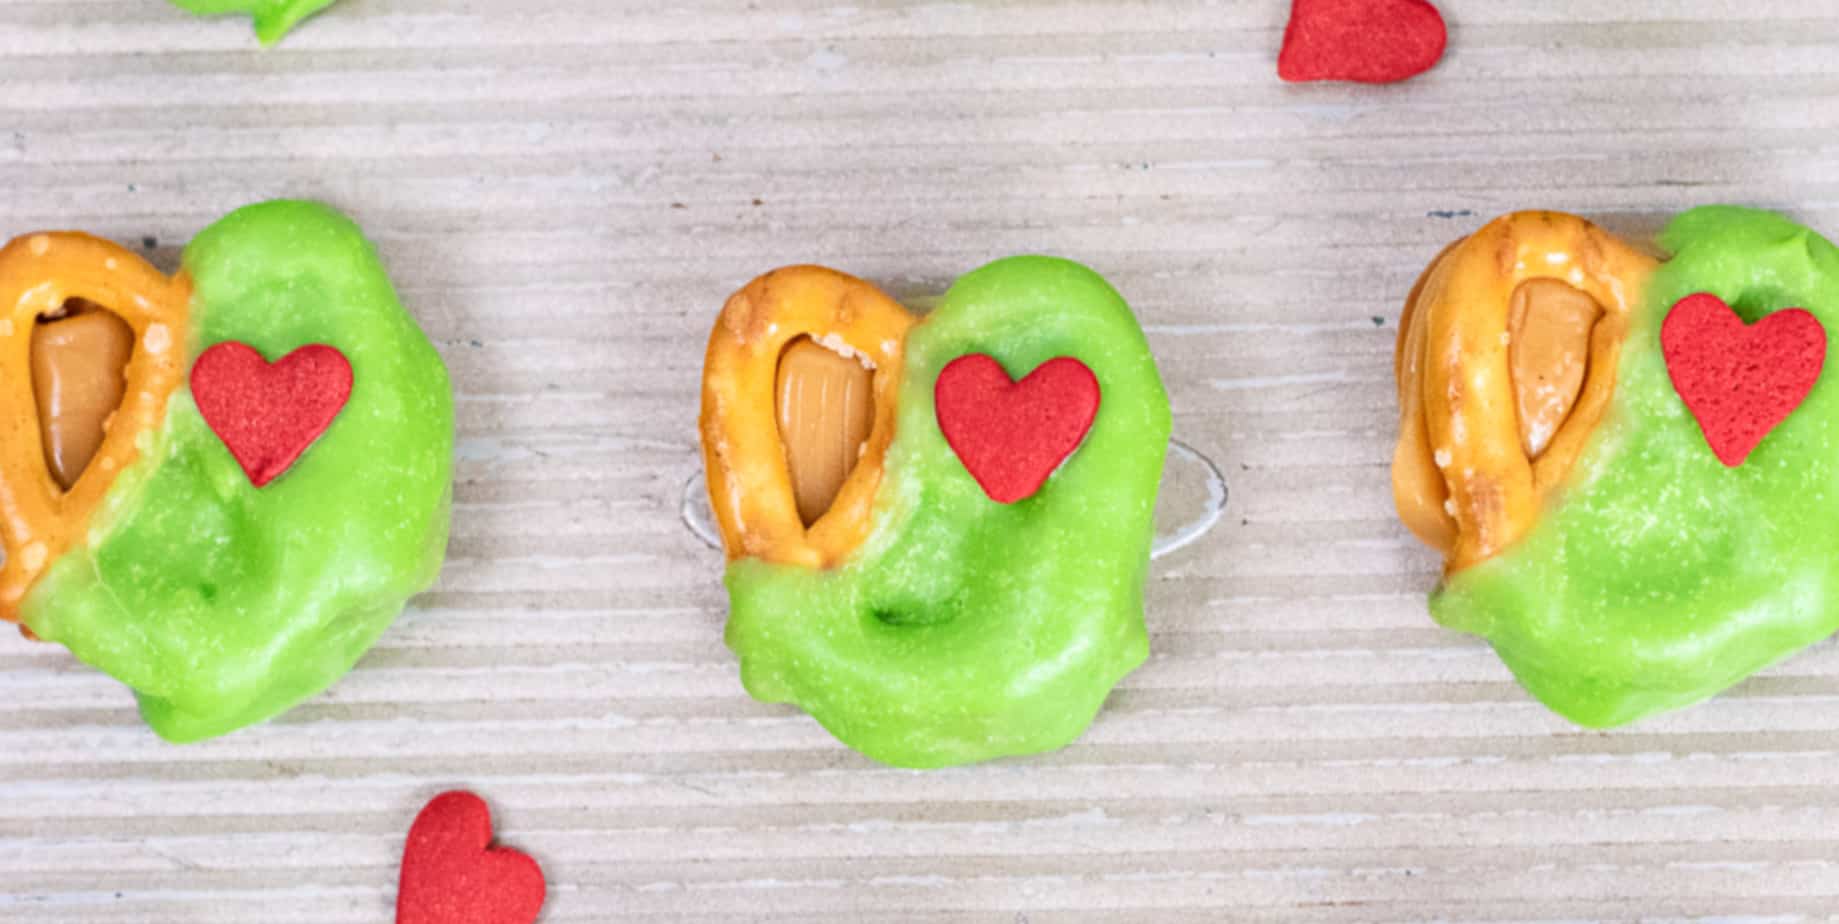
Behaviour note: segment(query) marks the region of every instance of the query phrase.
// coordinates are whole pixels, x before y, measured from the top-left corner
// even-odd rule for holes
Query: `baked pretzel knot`
[[[21,600],[47,566],[84,537],[92,513],[117,476],[138,457],[140,436],[161,424],[168,398],[183,380],[187,314],[192,285],[186,277],[170,278],[118,245],[80,233],[58,232],[26,235],[0,249],[0,541],[6,556],[0,568],[0,619],[18,622]],[[33,372],[33,339],[36,326],[69,310],[70,304],[97,305],[118,317],[132,331],[132,349],[123,373],[125,384],[120,404],[108,418],[100,445],[68,489],[59,483],[48,465]]]
[[[1500,218],[1446,249],[1418,280],[1404,308],[1395,362],[1402,422],[1392,468],[1394,496],[1402,519],[1420,539],[1445,554],[1446,570],[1452,573],[1490,558],[1528,531],[1553,490],[1563,481],[1604,412],[1616,385],[1617,362],[1630,317],[1657,262],[1582,218],[1555,212],[1520,212]]]

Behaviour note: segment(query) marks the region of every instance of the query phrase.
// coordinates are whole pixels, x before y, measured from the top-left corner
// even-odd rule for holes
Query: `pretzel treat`
[[[1062,260],[1030,257],[998,261],[958,280],[932,315],[919,320],[868,283],[827,269],[795,266],[759,277],[729,299],[710,337],[703,384],[702,437],[711,499],[729,556],[727,644],[739,655],[744,685],[760,701],[796,703],[849,746],[887,764],[930,768],[1058,748],[1082,734],[1115,684],[1148,656],[1142,599],[1156,497],[1170,428],[1168,402],[1142,332],[1122,299],[1092,271]]]
[[[272,717],[341,677],[401,610],[407,598],[432,583],[444,554],[451,480],[452,404],[444,367],[426,338],[400,306],[375,255],[356,227],[332,210],[310,203],[273,202],[238,210],[194,239],[173,279],[113,244],[75,233],[26,234],[0,251],[0,536],[0,615],[129,685],[152,729],[175,742],[215,736]]]
[[[1394,496],[1404,523],[1445,557],[1445,580],[1431,598],[1431,613],[1444,625],[1486,637],[1525,687],[1558,713],[1586,726],[1613,726],[1706,698],[1839,627],[1839,454],[1839,391],[1820,372],[1828,332],[1839,319],[1839,249],[1777,214],[1713,206],[1677,218],[1658,240],[1664,263],[1574,216],[1537,212],[1507,215],[1452,246],[1429,267],[1405,306],[1396,361],[1402,426],[1393,465]],[[1740,459],[1711,449],[1727,424],[1743,430],[1754,451]]]

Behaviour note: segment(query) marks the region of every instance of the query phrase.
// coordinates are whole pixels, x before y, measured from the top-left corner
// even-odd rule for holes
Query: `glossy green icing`
[[[1630,329],[1610,414],[1593,436],[1563,493],[1531,533],[1499,557],[1457,574],[1432,600],[1432,613],[1443,624],[1486,637],[1524,685],[1552,709],[1583,726],[1613,726],[1710,697],[1757,670],[1839,629],[1839,386],[1832,361],[1802,406],[1765,439],[1745,465],[1732,469],[1719,464],[1671,384],[1659,344],[1659,326],[1673,303],[1695,292],[1719,295],[1750,322],[1779,309],[1801,306],[1816,315],[1831,335],[1839,329],[1839,250],[1815,233],[1773,213],[1729,207],[1693,210],[1674,221],[1659,240],[1672,257],[1660,268]]]
[[[450,385],[442,361],[413,319],[404,312],[376,255],[353,223],[323,205],[274,201],[239,210],[205,231],[185,250],[184,265],[197,286],[191,306],[190,359],[222,340],[243,341],[273,360],[311,342],[340,348],[355,369],[350,401],[324,435],[279,479],[259,491],[203,421],[186,388],[172,395],[163,428],[146,436],[141,455],[112,485],[92,523],[88,543],[57,560],[24,600],[24,622],[40,637],[66,645],[77,657],[135,688],[145,720],[164,738],[184,742],[215,736],[274,716],[342,676],[401,611],[407,599],[433,582],[445,552],[451,483],[453,414]]]
[[[938,767],[1058,748],[1082,734],[1114,685],[1148,656],[1142,597],[1153,530],[1152,516],[1171,425],[1168,401],[1143,334],[1123,299],[1098,274],[1066,260],[1022,256],[993,263],[958,280],[936,311],[909,334],[896,431],[875,508],[873,533],[848,564],[825,573],[740,559],[725,576],[732,600],[726,640],[740,658],[743,683],[758,700],[798,704],[846,744],[881,762],[908,767]],[[932,390],[941,368],[959,355],[991,354],[1016,378],[1057,355],[1076,356],[1092,369],[1101,384],[1101,407],[1086,439],[1036,495],[1007,507],[989,500],[947,445],[936,422]]]
[[[271,45],[278,41],[297,24],[333,4],[337,0],[169,0],[177,6],[198,15],[210,16],[240,13],[250,15],[253,19],[258,37],[263,44]]]

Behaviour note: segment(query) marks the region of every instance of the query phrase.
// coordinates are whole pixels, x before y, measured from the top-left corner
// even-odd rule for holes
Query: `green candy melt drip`
[[[202,418],[185,387],[172,394],[163,427],[144,436],[140,457],[113,483],[90,525],[88,543],[57,560],[23,601],[25,625],[135,689],[147,724],[167,740],[192,742],[271,718],[344,675],[401,611],[407,598],[433,583],[445,552],[450,502],[453,437],[452,391],[440,356],[399,302],[374,252],[353,223],[323,205],[275,201],[239,210],[205,231],[186,250],[183,264],[194,282],[188,364],[209,346],[226,341],[246,342],[272,361],[307,343],[330,343],[350,360],[356,381],[349,402],[325,433],[280,478],[259,491]]]
[[[210,16],[244,13],[252,17],[259,40],[266,46],[277,42],[299,23],[333,4],[337,0],[169,0],[175,5],[197,15]]]
[[[832,571],[815,571],[745,559],[732,563],[725,578],[732,599],[726,639],[740,659],[743,684],[760,701],[797,703],[844,743],[879,761],[905,767],[939,767],[1059,748],[1081,735],[1114,685],[1148,657],[1142,598],[1153,528],[1152,517],[1171,425],[1168,400],[1144,336],[1125,302],[1101,277],[1076,263],[1043,257],[1017,257],[996,262],[959,279],[934,312],[908,335],[895,434],[874,508],[872,533],[852,559]],[[1035,495],[1009,506],[988,499],[947,444],[936,421],[932,389],[944,364],[972,352],[989,354],[1018,379],[1052,357],[1075,356],[1097,374],[1102,403],[1087,438]]]
[[[1771,212],[1712,206],[1681,215],[1659,239],[1672,256],[1656,273],[1628,334],[1610,412],[1589,442],[1561,495],[1531,532],[1500,556],[1455,574],[1430,602],[1437,621],[1487,638],[1520,681],[1551,709],[1586,727],[1614,726],[1707,698],[1788,654],[1839,631],[1839,383],[1831,360],[1804,403],[1765,439],[1744,465],[1729,469],[1717,461],[1671,383],[1659,343],[1659,327],[1673,304],[1697,292],[1717,294],[1750,323],[1776,310],[1798,306],[1816,315],[1831,337],[1839,328],[1839,250],[1817,234]]]

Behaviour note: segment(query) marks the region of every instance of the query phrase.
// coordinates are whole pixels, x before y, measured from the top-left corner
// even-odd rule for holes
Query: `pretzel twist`
[[[858,547],[870,531],[870,509],[882,477],[884,456],[893,438],[905,335],[915,320],[906,310],[866,281],[821,267],[797,266],[776,270],[754,280],[728,300],[710,336],[705,363],[700,424],[710,498],[729,558],[757,557],[776,563],[827,568],[840,562]],[[860,456],[828,510],[807,528],[799,516],[775,407],[775,380],[781,355],[792,341],[805,336],[833,349],[845,348],[872,364],[874,420]]]
[[[1522,212],[1502,217],[1444,251],[1420,279],[1406,305],[1395,362],[1401,412],[1400,437],[1393,463],[1394,496],[1403,520],[1427,543],[1444,552],[1449,573],[1494,556],[1529,530],[1549,497],[1571,469],[1614,394],[1617,362],[1628,324],[1657,261],[1579,217],[1553,212]],[[1590,335],[1587,371],[1574,404],[1543,450],[1535,455],[1523,444],[1510,353],[1510,305],[1522,284],[1544,279],[1565,283],[1593,298],[1604,311]]]
[[[168,398],[183,381],[187,318],[191,287],[187,277],[169,278],[123,247],[81,233],[52,231],[18,238],[0,250],[0,543],[6,556],[0,567],[0,619],[17,623],[24,596],[50,563],[83,540],[91,515],[118,475],[138,457],[140,436],[160,425]],[[121,405],[110,419],[104,441],[76,483],[66,492],[56,483],[46,465],[31,370],[31,334],[39,317],[56,311],[73,298],[103,305],[124,320],[134,332],[135,346],[125,372],[126,388]]]

